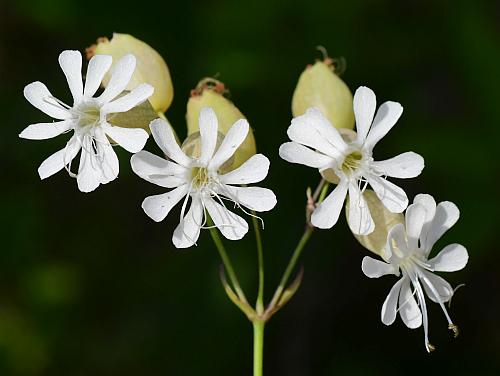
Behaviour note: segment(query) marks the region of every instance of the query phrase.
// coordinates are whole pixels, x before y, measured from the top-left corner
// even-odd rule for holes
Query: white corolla
[[[398,103],[389,101],[382,104],[375,115],[376,99],[374,92],[366,87],[361,87],[356,90],[353,102],[356,121],[357,134],[353,141],[345,140],[338,131],[319,110],[311,108],[304,114],[293,119],[287,133],[292,141],[281,145],[279,152],[282,158],[292,163],[296,163],[319,169],[320,172],[331,171],[337,177],[338,185],[312,214],[311,223],[317,228],[330,228],[336,224],[347,195],[349,193],[349,210],[348,221],[353,234],[364,235],[371,233],[374,228],[374,223],[362,193],[369,183],[387,209],[395,213],[402,213],[408,205],[407,196],[401,188],[386,180],[386,177],[409,178],[419,176],[424,166],[424,159],[414,152],[407,152],[387,160],[373,161],[372,152],[374,147],[396,123],[403,111],[402,106]]]
[[[450,228],[455,224],[459,217],[459,211],[455,204],[448,202],[441,202],[437,206],[432,196],[424,194],[415,196],[414,203],[407,208],[405,219],[405,224],[398,224],[389,231],[386,248],[383,257],[384,261],[377,260],[367,256],[363,259],[362,268],[365,275],[371,278],[377,278],[387,274],[402,275],[401,279],[392,287],[382,307],[381,319],[384,324],[389,325],[393,323],[398,312],[406,325],[410,328],[417,328],[421,326],[423,321],[425,346],[428,352],[434,350],[434,346],[428,342],[428,318],[424,291],[429,298],[440,305],[448,322],[449,328],[458,336],[458,328],[452,321],[444,305],[452,297],[454,290],[446,280],[434,274],[434,272],[450,272],[459,270],[465,267],[468,261],[468,252],[461,244],[452,244],[447,246],[433,258],[429,259],[429,255],[436,241]]]
[[[35,140],[48,139],[70,131],[74,133],[63,149],[52,155],[43,162],[38,170],[41,180],[51,176],[64,168],[77,180],[78,188],[83,192],[93,191],[101,184],[109,183],[118,176],[119,163],[110,140],[132,153],[140,151],[149,137],[144,129],[119,127],[109,124],[107,120],[109,114],[126,112],[147,100],[153,93],[154,89],[151,85],[141,84],[127,94],[121,96],[130,80],[137,64],[135,57],[129,54],[120,59],[113,68],[110,81],[100,96],[94,97],[104,76],[112,65],[112,57],[107,55],[95,55],[89,62],[84,85],[82,78],[82,56],[80,52],[67,50],[59,54],[59,63],[66,77],[73,99],[73,105],[69,106],[53,96],[44,84],[38,81],[25,86],[24,93],[26,98],[33,106],[58,121],[54,122],[32,124],[21,132],[20,137]],[[71,172],[71,163],[81,149],[79,168],[76,174]]]
[[[199,122],[201,150],[198,157],[186,155],[177,143],[170,127],[164,120],[158,119],[152,122],[150,126],[155,141],[169,160],[164,159],[146,151],[142,151],[131,157],[132,170],[145,180],[165,188],[175,188],[165,193],[148,197],[143,200],[142,207],[147,215],[157,222],[162,221],[176,204],[183,200],[179,224],[173,234],[172,241],[177,248],[186,248],[195,245],[201,230],[207,223],[207,212],[214,224],[227,239],[234,240],[240,239],[248,232],[248,224],[244,219],[227,209],[224,200],[245,211],[244,207],[257,212],[270,211],[276,205],[276,198],[273,192],[267,188],[239,186],[262,181],[267,176],[270,163],[267,157],[261,154],[254,155],[239,167],[226,173],[221,172],[221,168],[232,156],[245,139],[249,130],[248,122],[243,119],[236,122],[229,130],[218,147],[218,122],[215,112],[210,108],[203,108],[200,113]],[[192,198],[189,210],[187,208],[189,198]]]

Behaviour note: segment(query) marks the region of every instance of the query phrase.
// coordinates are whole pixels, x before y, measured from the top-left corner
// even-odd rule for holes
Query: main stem
[[[264,336],[264,332],[265,322],[262,320],[257,320],[253,322],[254,342],[254,357],[253,376],[263,376],[263,358]]]

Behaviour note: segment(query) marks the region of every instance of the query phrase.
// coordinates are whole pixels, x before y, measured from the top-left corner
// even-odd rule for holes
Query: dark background
[[[35,80],[43,80],[55,95],[65,101],[70,95],[56,58],[63,49],[83,49],[100,36],[111,36],[114,31],[133,34],[158,50],[169,64],[175,88],[174,102],[167,114],[181,137],[185,137],[185,106],[189,92],[202,76],[218,74],[231,90],[231,97],[255,129],[259,150],[271,158],[271,172],[265,184],[276,192],[279,202],[274,211],[264,215],[267,291],[269,297],[303,228],[304,188],[317,184],[318,176],[314,170],[286,163],[278,158],[278,146],[285,141],[293,90],[301,70],[320,56],[314,46],[323,44],[332,56],[345,56],[348,66],[343,78],[352,89],[364,84],[374,89],[380,102],[391,99],[401,102],[406,109],[399,123],[375,150],[377,160],[412,149],[426,157],[426,168],[419,178],[400,182],[411,198],[422,191],[459,204],[461,220],[437,245],[460,242],[469,250],[470,262],[465,270],[445,276],[454,285],[465,283],[452,300],[451,315],[463,331],[455,341],[437,304],[430,307],[430,338],[437,349],[431,356],[425,352],[422,329],[411,331],[399,319],[389,328],[380,323],[380,307],[396,278],[368,279],[360,271],[361,258],[368,253],[352,238],[343,217],[332,231],[317,231],[304,254],[305,280],[288,307],[273,318],[266,330],[265,359],[266,375],[418,375],[427,374],[500,375],[500,345],[498,287],[499,248],[498,243],[498,143],[500,120],[500,3],[475,1],[237,1],[144,1],[48,0],[0,2],[0,98],[1,128],[0,375],[251,375],[252,326],[228,300],[218,282],[218,257],[207,232],[203,232],[198,247],[176,251],[170,240],[178,215],[172,215],[160,225],[150,220],[139,207],[143,197],[163,191],[131,174],[128,153],[120,151],[121,171],[119,180],[84,195],[64,172],[40,182],[36,170],[41,161],[64,145],[66,136],[40,142],[21,140],[16,136],[26,125],[48,119],[22,97],[23,86]],[[256,261],[252,233],[241,242],[227,244],[248,295],[256,291]]]

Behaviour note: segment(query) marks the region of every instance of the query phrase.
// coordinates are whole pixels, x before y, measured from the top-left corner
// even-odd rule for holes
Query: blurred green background
[[[264,215],[268,297],[303,229],[304,188],[317,183],[318,175],[312,169],[288,164],[278,158],[278,146],[286,140],[291,98],[298,76],[307,64],[320,57],[314,46],[322,44],[332,56],[345,56],[348,66],[343,78],[352,89],[364,84],[374,89],[380,101],[397,100],[406,108],[400,122],[374,151],[379,160],[411,149],[424,155],[427,167],[419,178],[401,182],[411,197],[420,192],[432,193],[437,199],[457,202],[462,218],[437,246],[459,241],[469,249],[470,261],[466,269],[445,277],[454,285],[466,283],[454,297],[450,313],[463,332],[454,341],[437,304],[430,307],[430,336],[438,350],[429,356],[424,350],[422,329],[409,331],[399,319],[389,328],[380,323],[380,307],[396,278],[367,279],[359,268],[366,251],[351,237],[343,217],[332,231],[317,231],[304,254],[305,278],[302,287],[287,308],[274,317],[266,329],[265,366],[268,375],[420,375],[424,374],[499,375],[500,370],[498,214],[498,175],[500,23],[500,4],[495,1],[265,1],[201,1],[151,2],[79,0],[1,0],[0,5],[0,106],[3,132],[0,138],[1,161],[0,342],[0,375],[251,375],[252,327],[226,297],[218,280],[218,256],[205,231],[197,247],[182,251],[173,249],[170,238],[178,215],[172,215],[160,225],[153,222],[139,208],[143,197],[163,191],[131,174],[128,153],[120,152],[121,170],[119,180],[84,195],[64,172],[40,182],[36,170],[41,161],[64,145],[66,136],[40,142],[21,140],[16,136],[26,125],[47,119],[22,97],[23,86],[35,80],[43,81],[59,99],[69,99],[69,91],[56,59],[62,49],[84,49],[99,37],[118,32],[130,33],[155,47],[168,62],[175,88],[174,102],[167,115],[182,138],[185,134],[184,114],[188,93],[201,77],[216,74],[231,89],[231,97],[254,126],[259,149],[273,161],[266,185],[276,192],[279,202],[274,211]],[[243,241],[227,244],[249,295],[256,290],[256,261],[251,233]]]

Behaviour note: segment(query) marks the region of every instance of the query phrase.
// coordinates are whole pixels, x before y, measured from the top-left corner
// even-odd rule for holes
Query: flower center
[[[88,103],[83,103],[76,107],[73,111],[78,121],[79,127],[84,128],[95,126],[99,123],[101,115],[100,107],[96,104],[91,102],[90,103],[86,102]]]
[[[206,167],[193,167],[191,170],[193,187],[197,189],[199,189],[205,186],[209,183],[210,179],[210,177],[208,171]]]
[[[361,152],[359,151],[354,151],[346,156],[341,167],[342,171],[346,174],[352,173],[353,172],[360,166],[363,156]]]

